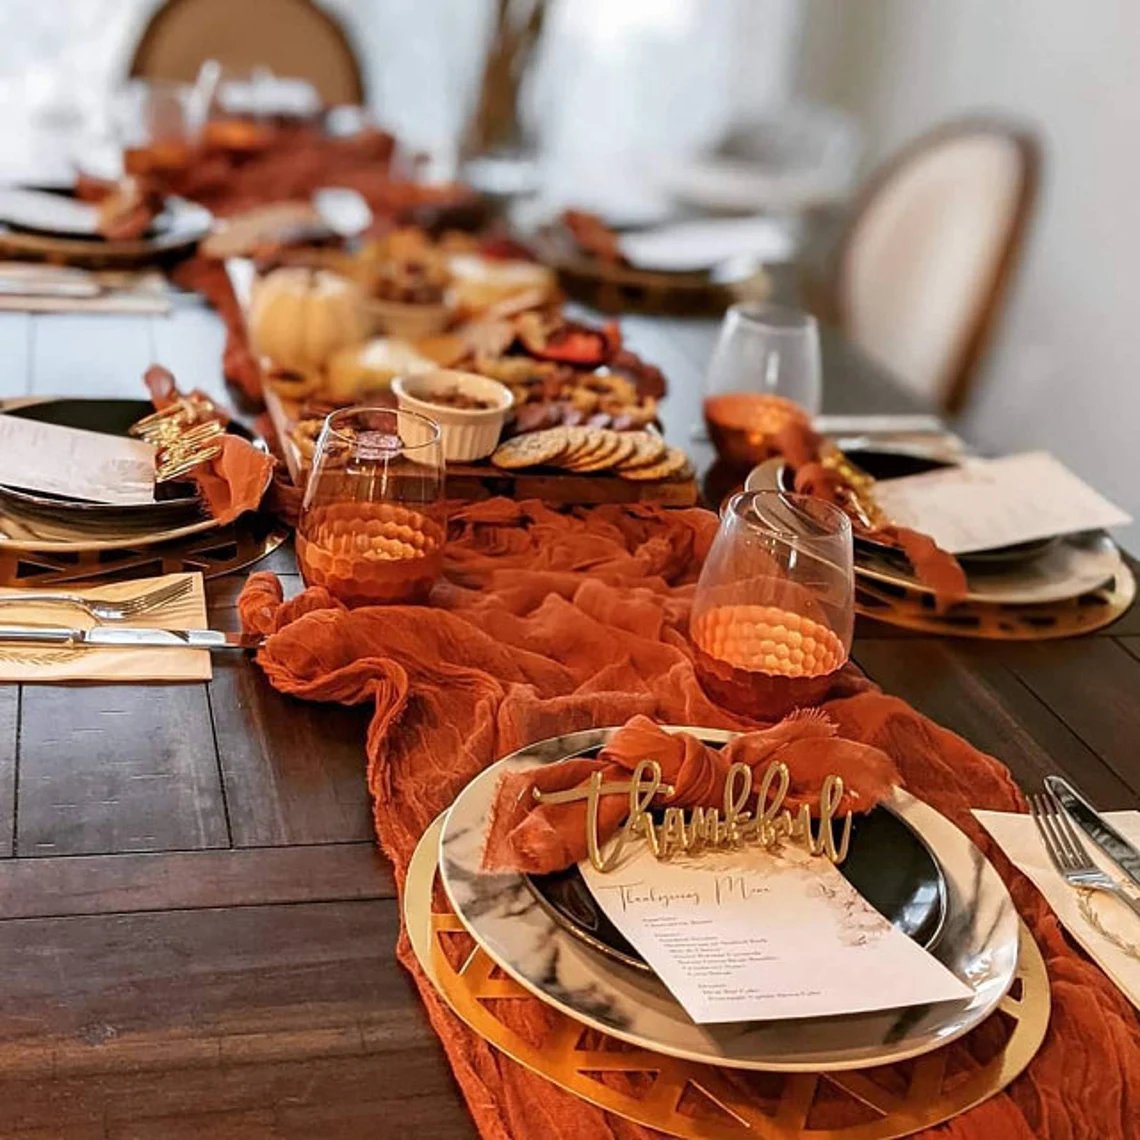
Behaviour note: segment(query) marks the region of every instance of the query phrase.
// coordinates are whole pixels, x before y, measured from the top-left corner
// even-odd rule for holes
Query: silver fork
[[[1040,833],[1046,850],[1056,870],[1069,885],[1101,891],[1115,895],[1129,907],[1136,915],[1140,917],[1140,902],[1130,894],[1117,882],[1093,863],[1084,845],[1063,809],[1050,792],[1029,797],[1030,811]]]
[[[191,591],[193,583],[190,577],[129,598],[120,602],[91,599],[78,594],[51,592],[23,592],[0,595],[0,605],[23,604],[65,605],[83,610],[98,621],[124,621],[185,597]]]

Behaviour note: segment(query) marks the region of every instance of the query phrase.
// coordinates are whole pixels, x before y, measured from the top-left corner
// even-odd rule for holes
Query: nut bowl
[[[511,390],[496,380],[473,373],[441,369],[394,378],[391,387],[400,409],[416,412],[435,421],[441,428],[445,460],[449,462],[469,462],[487,457],[494,451],[513,400]]]

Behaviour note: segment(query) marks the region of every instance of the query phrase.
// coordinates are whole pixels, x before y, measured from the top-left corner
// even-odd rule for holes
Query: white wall
[[[807,0],[801,82],[806,92],[838,102],[858,115],[865,128],[868,157],[876,160],[939,120],[977,108],[1008,111],[1037,125],[1046,146],[1045,184],[1026,259],[965,425],[972,438],[993,449],[1047,447],[1140,520],[1140,2],[1122,0]],[[1120,535],[1133,551],[1140,550],[1140,523]]]

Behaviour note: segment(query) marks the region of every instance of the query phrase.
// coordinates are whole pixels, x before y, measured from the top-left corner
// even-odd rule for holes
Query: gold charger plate
[[[34,529],[30,524],[22,523],[0,509],[0,555],[5,551],[59,554],[78,554],[117,550],[129,547],[138,548],[172,542],[198,535],[219,528],[217,519],[209,518],[181,526],[142,534],[126,532],[119,533],[109,532],[104,538],[92,538],[89,532],[61,525],[35,524]]]
[[[444,816],[440,816],[423,834],[410,864],[403,893],[403,914],[409,940],[420,967],[447,1004],[467,1026],[513,1060],[561,1088],[606,1111],[673,1136],[714,1140],[786,1140],[796,1136],[825,1140],[890,1140],[931,1127],[966,1111],[999,1092],[1024,1070],[1043,1042],[1051,1008],[1045,964],[1029,931],[1022,926],[1016,980],[994,1015],[974,1032],[981,1034],[1000,1029],[1004,1037],[975,1071],[964,1071],[951,1064],[953,1045],[901,1064],[823,1074],[806,1072],[750,1074],[745,1085],[740,1074],[626,1045],[553,1010],[547,1010],[550,1029],[540,1042],[526,1039],[509,1025],[511,1003],[535,999],[529,991],[499,971],[450,910],[435,908],[439,848]],[[467,941],[456,960],[452,940]]]
[[[115,548],[80,552],[9,549],[0,543],[0,585],[33,588],[70,583],[156,576],[178,572],[199,572],[208,579],[245,568],[270,554],[287,540],[291,530],[272,519],[258,514],[248,514],[227,525],[172,541],[152,545],[127,542]]]
[[[968,601],[954,604],[944,612],[936,612],[928,592],[868,578],[856,572],[855,609],[859,614],[897,627],[936,635],[1001,640],[1046,640],[1088,633],[1109,625],[1128,611],[1134,602],[1136,591],[1135,577],[1123,559],[1118,559],[1114,575],[1108,580],[1069,599],[1050,603],[1026,604],[999,604]]]

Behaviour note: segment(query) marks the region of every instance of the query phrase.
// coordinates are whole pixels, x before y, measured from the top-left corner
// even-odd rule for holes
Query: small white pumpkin
[[[369,332],[369,320],[363,295],[355,283],[332,272],[299,267],[288,267],[274,270],[254,286],[249,321],[252,341],[255,351],[270,358],[277,366],[304,373],[321,369],[336,351],[365,340]]]
[[[409,343],[400,339],[381,337],[339,351],[329,360],[323,394],[328,400],[339,403],[348,403],[366,393],[387,391],[391,381],[397,375],[411,374],[434,370],[439,365],[420,353]]]

